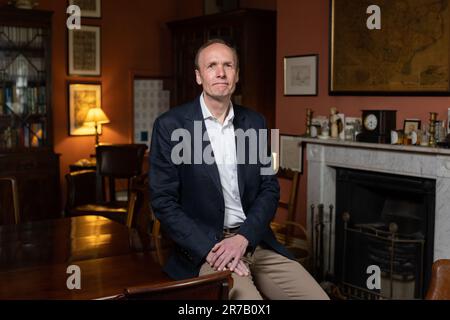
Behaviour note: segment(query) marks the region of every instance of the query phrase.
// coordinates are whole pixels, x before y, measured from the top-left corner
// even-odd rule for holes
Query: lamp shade
[[[84,122],[84,124],[89,125],[103,124],[108,123],[110,122],[108,118],[101,108],[91,108],[88,112]]]

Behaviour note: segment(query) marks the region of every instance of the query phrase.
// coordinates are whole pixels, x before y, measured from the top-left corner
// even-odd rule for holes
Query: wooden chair
[[[148,147],[144,144],[112,144],[110,145],[100,145],[96,147],[96,162],[97,178],[100,180],[96,182],[97,190],[97,201],[101,202],[105,200],[111,202],[118,202],[116,198],[116,179],[127,179],[128,192],[130,188],[131,178],[135,177],[142,174],[143,161],[145,153]],[[108,182],[108,198],[106,195],[106,189],[104,186],[107,178]]]
[[[4,192],[0,192],[0,225],[13,224],[20,224],[20,217],[19,196],[18,187],[16,178],[12,177],[0,177],[0,184],[3,185],[3,182],[6,182],[10,185],[7,187],[8,190]],[[9,208],[12,202],[13,207],[12,209],[13,213],[13,217],[9,214],[10,208]]]
[[[147,148],[146,144],[122,144],[120,145],[101,145],[97,146],[96,151],[97,167],[96,171],[91,170],[77,171],[66,174],[68,197],[67,195],[66,212],[67,216],[90,215],[101,215],[121,223],[126,224],[129,207],[131,180],[141,175],[144,155]],[[118,201],[116,197],[116,179],[127,179],[127,201]],[[108,193],[105,186],[106,178],[108,181]]]
[[[450,300],[450,259],[442,259],[434,262],[432,266],[432,274],[430,284],[426,296],[426,300]]]
[[[179,281],[173,281],[157,284],[137,286],[126,288],[123,294],[119,299],[130,300],[228,300],[229,292],[233,285],[232,275],[230,271],[223,271]]]
[[[297,196],[299,180],[299,172],[288,169],[279,168],[277,175],[279,179],[284,179],[289,180],[291,185],[289,193],[289,198],[287,202],[280,200],[278,207],[287,210],[287,219],[281,223],[273,222],[272,221],[271,226],[279,242],[285,245],[285,246],[294,256],[296,260],[302,264],[305,268],[310,269],[310,247],[307,230],[302,225],[294,221],[297,202]]]

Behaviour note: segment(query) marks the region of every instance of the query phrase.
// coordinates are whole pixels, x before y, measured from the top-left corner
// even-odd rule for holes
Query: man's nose
[[[217,73],[217,77],[223,78],[225,75],[225,70],[223,66],[219,65],[217,69],[216,68]]]

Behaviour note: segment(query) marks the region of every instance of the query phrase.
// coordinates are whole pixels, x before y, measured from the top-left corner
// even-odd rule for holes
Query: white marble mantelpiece
[[[366,143],[335,140],[322,140],[315,138],[305,138],[301,140],[307,144],[306,148],[308,167],[307,198],[308,212],[308,225],[310,221],[310,205],[324,204],[327,214],[329,205],[336,207],[335,201],[336,189],[336,167],[348,168],[410,176],[436,179],[435,217],[434,252],[434,260],[445,258],[450,259],[450,149]],[[325,238],[327,238],[328,229],[325,229]],[[311,231],[311,225],[307,227]]]

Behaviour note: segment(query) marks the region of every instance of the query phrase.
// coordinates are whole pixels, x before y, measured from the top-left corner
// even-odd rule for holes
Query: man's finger
[[[222,271],[227,265],[231,260],[233,256],[229,255],[222,254],[221,257],[219,257],[215,264],[215,268],[216,266],[217,270]]]
[[[222,256],[225,250],[224,251],[223,247],[219,247],[215,252],[212,252],[212,255],[210,260],[209,263],[211,266],[215,266],[217,263],[217,259]]]
[[[234,260],[231,261],[230,270],[233,271],[241,260],[235,257]]]

